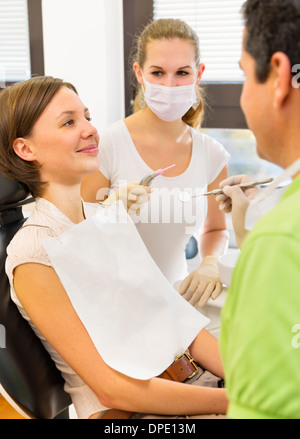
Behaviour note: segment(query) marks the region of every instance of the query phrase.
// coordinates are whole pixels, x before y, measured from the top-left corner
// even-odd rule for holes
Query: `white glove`
[[[232,187],[239,184],[249,182],[253,180],[247,175],[235,175],[224,180],[218,185],[222,190],[226,186]],[[232,199],[229,194],[216,195],[216,200],[219,204],[219,209],[223,211],[224,213],[228,213],[232,211]],[[256,197],[259,191],[259,190],[256,186],[254,187],[243,190],[237,187],[240,191],[244,193],[246,197],[250,200]]]
[[[220,183],[220,187],[223,188],[224,194],[216,196],[216,200],[219,204],[219,209],[226,213],[232,212],[232,222],[237,243],[240,248],[248,232],[245,228],[245,218],[247,209],[249,205],[249,201],[257,196],[260,190],[256,187],[250,188],[243,190],[235,185],[246,182],[251,181],[249,177],[245,175],[239,175],[231,177],[224,180]]]
[[[149,201],[150,195],[152,191],[151,187],[141,185],[137,182],[131,182],[123,185],[109,196],[104,203],[109,204],[117,200],[121,200],[123,203],[129,214],[139,214],[140,210],[143,205]]]
[[[199,268],[195,270],[183,280],[180,286],[179,292],[193,307],[198,302],[198,307],[203,307],[207,302],[210,297],[214,299],[219,296],[222,290],[222,285],[219,279],[218,260],[216,256],[206,256],[203,260]]]

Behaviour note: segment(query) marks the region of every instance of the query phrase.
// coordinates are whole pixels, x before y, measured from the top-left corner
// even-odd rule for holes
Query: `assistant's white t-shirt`
[[[184,279],[188,275],[185,253],[185,248],[191,236],[200,231],[205,219],[207,211],[207,202],[206,197],[192,198],[190,202],[182,203],[182,190],[187,191],[192,194],[201,193],[211,183],[215,180],[229,160],[229,155],[221,144],[212,138],[190,127],[193,143],[191,160],[188,167],[181,175],[174,177],[157,176],[152,182],[151,186],[154,190],[150,197],[150,202],[144,205],[139,216],[132,217],[141,236],[152,257],[166,278],[173,284],[178,280]],[[110,181],[111,190],[115,190],[124,183],[132,181],[139,181],[146,175],[155,171],[148,166],[138,153],[125,123],[121,120],[113,124],[101,133],[99,150],[100,170],[105,177]],[[170,166],[174,163],[170,156]],[[101,194],[97,197],[101,199]]]

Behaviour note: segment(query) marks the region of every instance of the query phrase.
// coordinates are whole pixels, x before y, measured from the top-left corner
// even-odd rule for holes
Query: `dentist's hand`
[[[203,307],[211,296],[214,299],[219,296],[222,290],[222,285],[219,279],[218,264],[218,259],[214,256],[206,256],[203,260],[199,268],[195,270],[188,276],[182,282],[179,289],[179,293],[193,306],[198,303],[198,307]]]
[[[233,187],[240,184],[245,183],[252,181],[250,177],[246,175],[235,175],[224,180],[220,183],[219,187],[224,190],[224,187],[227,186]],[[232,197],[230,196],[231,192],[226,193],[216,196],[216,200],[219,204],[219,209],[223,211],[224,213],[228,213],[232,211]],[[259,190],[256,185],[255,187],[244,189],[236,188],[240,190],[239,191],[243,192],[246,197],[250,200],[256,197],[259,192]]]
[[[223,189],[224,194],[216,196],[216,200],[219,204],[219,209],[226,213],[232,212],[232,222],[235,234],[237,244],[240,248],[248,232],[245,228],[245,219],[246,213],[250,200],[256,197],[259,192],[259,188],[254,187],[243,190],[236,185],[250,181],[252,179],[245,175],[237,175],[226,179],[221,182],[219,187]]]

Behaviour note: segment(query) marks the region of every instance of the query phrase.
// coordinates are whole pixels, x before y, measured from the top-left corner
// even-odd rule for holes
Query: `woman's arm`
[[[216,338],[205,329],[202,329],[191,345],[189,349],[191,355],[199,365],[203,368],[209,371],[219,377],[224,378],[224,372],[220,352],[218,342]]]
[[[228,243],[228,233],[226,227],[226,218],[224,212],[220,211],[218,203],[215,196],[209,195],[207,202],[207,215],[204,223],[202,235],[200,241],[200,248],[201,256],[204,257],[210,255],[215,256],[219,256],[226,250]],[[227,178],[228,174],[228,166],[226,165],[215,180],[208,186],[207,191],[218,189],[221,182]]]
[[[94,392],[104,406],[137,412],[164,414],[189,414],[226,413],[227,405],[226,391],[224,389],[204,388],[169,381],[157,378],[144,381],[133,379],[115,371],[105,364],[95,347],[90,337],[75,311],[53,268],[38,264],[29,263],[18,266],[14,273],[14,286],[18,297],[31,320],[41,333],[68,364]],[[202,341],[198,340],[197,349],[201,349]]]
[[[187,276],[181,284],[179,290],[180,294],[184,296],[193,306],[197,304],[201,307],[206,304],[210,297],[215,298],[222,292],[222,286],[219,280],[217,257],[222,254],[226,250],[228,243],[228,233],[226,229],[226,221],[225,214],[219,210],[219,206],[214,195],[209,195],[207,202],[208,204],[207,213],[199,243],[199,247],[202,258],[201,266]],[[212,184],[208,186],[207,190],[210,191],[219,187],[219,183],[227,177],[228,169],[226,165]]]

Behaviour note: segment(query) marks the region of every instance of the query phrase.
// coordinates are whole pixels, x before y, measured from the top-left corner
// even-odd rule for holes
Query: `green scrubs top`
[[[275,208],[261,219],[245,239],[237,265],[234,271],[226,302],[222,314],[220,344],[225,373],[225,383],[228,390],[229,403],[228,418],[252,418],[256,419],[263,418],[273,419],[300,418],[300,176],[298,176],[287,190]]]

